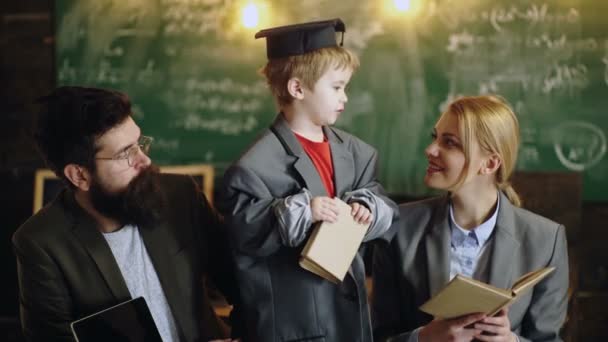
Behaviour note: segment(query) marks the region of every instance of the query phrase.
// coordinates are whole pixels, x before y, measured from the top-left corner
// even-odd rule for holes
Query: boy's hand
[[[320,221],[324,221],[332,223],[336,221],[339,213],[338,207],[332,198],[325,196],[314,197],[311,201],[311,208],[313,223]]]
[[[353,202],[349,204],[351,206],[352,210],[351,209],[351,214],[357,223],[362,224],[367,224],[371,223],[373,216],[368,208],[361,204],[356,202]]]

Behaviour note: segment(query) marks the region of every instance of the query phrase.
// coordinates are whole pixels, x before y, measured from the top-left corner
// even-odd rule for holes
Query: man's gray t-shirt
[[[143,296],[149,307],[155,323],[164,342],[178,342],[179,340],[175,322],[165,296],[155,269],[148,254],[138,229],[136,226],[126,225],[123,228],[111,233],[104,233],[103,235],[110,247],[122,274],[132,298]]]

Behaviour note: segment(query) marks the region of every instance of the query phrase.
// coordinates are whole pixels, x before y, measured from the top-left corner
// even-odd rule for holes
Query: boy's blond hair
[[[501,160],[501,165],[496,174],[495,182],[498,188],[503,191],[512,204],[520,206],[521,200],[509,181],[516,164],[519,144],[519,124],[516,116],[512,109],[504,99],[495,95],[464,97],[451,103],[443,115],[454,115],[458,118],[460,135],[462,140],[465,157],[465,165],[464,170],[468,169],[471,156],[471,147],[473,139],[477,140],[482,150],[497,154]],[[456,186],[460,186],[466,177],[466,171],[463,171]]]
[[[281,108],[292,103],[293,99],[287,88],[288,81],[292,78],[297,78],[309,89],[313,89],[316,83],[331,66],[340,69],[350,69],[354,72],[359,66],[359,59],[354,53],[342,47],[326,47],[300,55],[283,58],[270,59],[260,72],[266,79],[268,85],[279,107]]]

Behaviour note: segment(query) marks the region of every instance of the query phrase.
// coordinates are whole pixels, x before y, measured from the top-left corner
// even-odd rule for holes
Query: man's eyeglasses
[[[99,160],[124,160],[126,159],[129,166],[133,166],[135,158],[140,150],[145,154],[148,155],[153,138],[148,136],[144,136],[142,135],[139,139],[137,144],[134,145],[113,157],[98,157],[94,159]]]

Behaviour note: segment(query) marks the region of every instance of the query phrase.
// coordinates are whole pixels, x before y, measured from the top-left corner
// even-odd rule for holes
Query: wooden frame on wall
[[[47,203],[54,198],[57,194],[64,186],[61,180],[49,169],[38,169],[35,174],[33,208],[33,213],[37,212]],[[199,185],[210,203],[213,203],[214,168],[208,164],[194,164],[190,165],[161,166],[159,170],[163,173],[186,174],[192,176]]]

